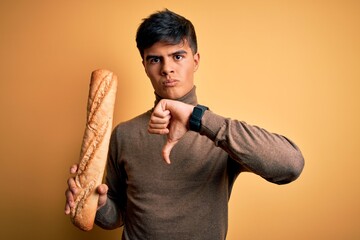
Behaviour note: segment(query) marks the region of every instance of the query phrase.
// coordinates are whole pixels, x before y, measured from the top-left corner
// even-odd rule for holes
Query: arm
[[[250,125],[244,122],[225,118],[209,111],[206,111],[202,119],[202,127],[199,133],[206,136],[214,141],[215,145],[220,147],[226,151],[232,159],[238,162],[248,170],[260,176],[273,183],[282,184],[288,183],[296,179],[302,171],[304,164],[304,159],[298,147],[291,141],[285,137],[277,134],[271,133],[259,127]]]
[[[300,151],[296,145],[286,138],[280,135],[267,132],[267,131],[258,127],[249,125],[240,121],[228,119],[215,114],[210,111],[206,111],[202,119],[202,125],[199,133],[206,136],[214,141],[215,145],[220,147],[226,151],[232,159],[240,163],[245,169],[259,175],[269,181],[280,184],[288,183],[296,179],[300,174],[304,165],[304,160]],[[155,108],[149,124],[149,132],[156,134],[167,134],[168,139],[163,149],[163,154],[165,161],[170,162],[169,156],[172,148],[188,130],[188,122],[191,114],[194,107],[177,101],[169,100],[162,100]]]
[[[123,225],[122,221],[119,219],[122,219],[119,212],[118,208],[114,202],[114,201],[109,198],[107,198],[105,205],[98,209],[96,215],[95,222],[100,228],[111,230],[119,227]]]

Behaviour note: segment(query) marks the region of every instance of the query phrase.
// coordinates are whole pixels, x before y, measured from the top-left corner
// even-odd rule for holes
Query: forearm
[[[199,134],[208,136],[215,144],[223,149],[229,154],[231,158],[238,162],[245,168],[254,173],[259,175],[269,181],[280,184],[288,183],[296,179],[300,174],[304,165],[304,159],[298,147],[292,142],[286,138],[280,135],[271,133],[258,127],[249,125],[244,122],[228,119],[206,110],[202,120],[202,127]]]
[[[115,203],[108,196],[106,204],[99,209],[98,210],[96,214],[95,222],[99,227],[110,230],[113,229],[117,228],[123,225],[122,217],[120,212]]]

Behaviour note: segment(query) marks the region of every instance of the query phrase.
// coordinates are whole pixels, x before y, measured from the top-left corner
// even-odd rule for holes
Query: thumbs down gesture
[[[148,132],[152,134],[167,135],[167,140],[162,150],[162,156],[166,163],[170,164],[170,154],[172,149],[179,141],[185,134],[189,129],[189,119],[192,113],[194,106],[179,101],[173,100],[163,99],[154,107],[149,123],[148,128]]]

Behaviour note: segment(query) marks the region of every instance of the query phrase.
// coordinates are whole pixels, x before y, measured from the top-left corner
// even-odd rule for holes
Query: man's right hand
[[[66,215],[70,214],[71,210],[75,205],[75,197],[78,193],[78,189],[75,182],[74,176],[73,176],[68,179],[67,184],[68,182],[68,187],[65,192],[66,200],[65,209],[65,213]],[[99,195],[98,205],[98,209],[105,205],[107,200],[107,197],[108,187],[106,184],[102,184],[98,186],[96,190]],[[78,166],[77,165],[73,165],[70,169],[70,174],[74,175],[77,171]]]

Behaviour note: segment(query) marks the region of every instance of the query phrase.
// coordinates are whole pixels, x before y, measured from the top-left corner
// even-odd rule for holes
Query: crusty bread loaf
[[[74,197],[76,206],[72,208],[70,216],[74,225],[85,231],[92,230],[97,209],[98,199],[98,195],[95,188],[102,183],[108,151],[110,137],[112,129],[113,114],[117,87],[117,77],[110,71],[101,69],[92,72],[89,93],[87,111],[87,121],[81,149],[80,159],[77,172],[75,178],[75,182],[78,188],[78,193]]]

